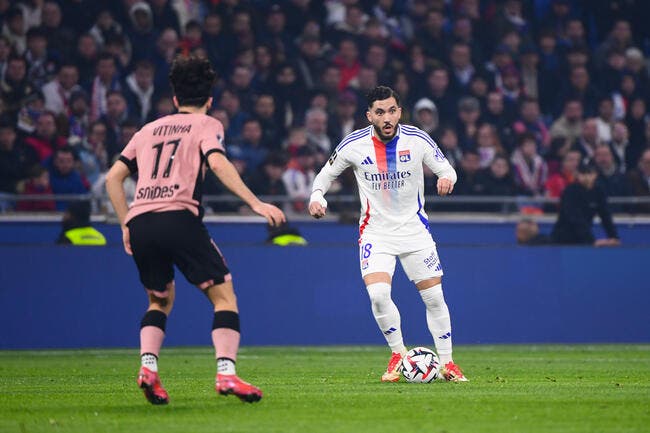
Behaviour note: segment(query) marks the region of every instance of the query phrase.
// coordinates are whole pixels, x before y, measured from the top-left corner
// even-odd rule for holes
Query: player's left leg
[[[400,255],[400,261],[409,279],[414,282],[426,307],[426,317],[428,328],[433,338],[437,353],[443,366],[442,371],[444,378],[451,381],[463,381],[467,380],[457,365],[453,362],[452,353],[452,342],[451,321],[448,307],[445,301],[442,288],[442,279],[443,271],[434,243],[426,248]]]
[[[445,301],[442,286],[442,277],[435,277],[415,282],[426,308],[426,319],[429,330],[434,340],[437,352],[443,366],[442,373],[446,380],[455,381],[467,381],[461,370],[454,362],[452,356],[452,345],[451,322],[448,306]]]
[[[262,390],[240,379],[237,375],[235,366],[240,340],[240,326],[238,309],[232,281],[229,274],[225,283],[212,285],[203,290],[214,306],[214,312],[212,336],[217,364],[217,372],[215,388],[218,393],[222,395],[234,394],[244,402],[256,402],[262,398]]]

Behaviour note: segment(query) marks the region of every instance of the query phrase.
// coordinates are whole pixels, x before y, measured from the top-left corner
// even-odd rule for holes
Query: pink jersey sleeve
[[[131,139],[122,151],[119,159],[126,164],[130,171],[133,173],[137,172],[136,151],[136,146],[138,141],[138,137],[141,132],[137,132]]]
[[[200,142],[201,151],[206,158],[213,152],[225,152],[224,144],[224,129],[222,123],[218,120],[212,117],[206,116],[205,122],[202,128],[198,139]]]

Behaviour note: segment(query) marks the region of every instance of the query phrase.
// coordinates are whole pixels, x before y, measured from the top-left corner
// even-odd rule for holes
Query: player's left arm
[[[246,186],[233,164],[227,158],[223,152],[211,152],[208,156],[208,163],[210,168],[226,188],[243,200],[256,213],[266,218],[269,223],[274,227],[286,222],[286,218],[284,214],[280,209],[273,205],[262,201]]]
[[[431,138],[427,140],[423,140],[424,152],[424,157],[423,161],[433,172],[438,177],[437,186],[438,194],[442,196],[447,195],[452,193],[455,184],[457,180],[457,176],[456,172],[437,145]]]

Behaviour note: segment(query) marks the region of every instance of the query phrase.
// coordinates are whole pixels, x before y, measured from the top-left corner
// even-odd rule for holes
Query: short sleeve
[[[136,156],[137,152],[136,151],[137,143],[141,135],[138,131],[130,140],[122,151],[120,155],[119,160],[126,164],[132,174],[138,171],[137,167]]]
[[[206,121],[203,124],[199,136],[201,152],[206,158],[212,153],[215,152],[225,153],[224,141],[225,137],[224,129],[221,122],[207,115]]]

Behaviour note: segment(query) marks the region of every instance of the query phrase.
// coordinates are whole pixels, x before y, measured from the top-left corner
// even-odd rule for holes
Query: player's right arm
[[[332,183],[350,164],[343,155],[339,154],[335,150],[315,178],[313,183],[309,206],[310,215],[317,219],[321,218],[326,215],[327,206],[327,202],[324,197],[325,194],[329,189]]]
[[[131,173],[129,167],[121,160],[117,160],[113,165],[107,174],[105,180],[106,186],[106,190],[121,225],[124,248],[127,254],[132,255],[129,232],[125,224],[126,216],[128,212],[128,206],[125,192],[123,184],[125,180]]]
[[[271,226],[276,226],[286,222],[285,214],[274,205],[263,202],[256,197],[245,184],[234,166],[222,152],[213,152],[208,155],[208,163],[210,168],[226,188],[243,200],[256,213],[266,218]]]

